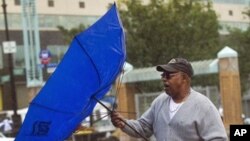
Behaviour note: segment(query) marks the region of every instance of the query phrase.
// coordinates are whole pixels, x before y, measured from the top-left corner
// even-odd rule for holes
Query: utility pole
[[[14,70],[13,68],[13,64],[12,53],[7,54],[8,56],[8,61],[9,65],[8,66],[10,74],[10,89],[12,97],[12,106],[14,114],[13,113],[12,118],[14,127],[13,131],[15,135],[19,129],[19,128],[21,125],[21,116],[17,114],[17,100],[16,93],[15,82],[13,70]],[[7,6],[5,2],[5,0],[2,0],[3,13],[4,15],[5,31],[6,37],[6,41],[10,41],[9,34],[8,23],[7,16],[7,12],[6,8]]]

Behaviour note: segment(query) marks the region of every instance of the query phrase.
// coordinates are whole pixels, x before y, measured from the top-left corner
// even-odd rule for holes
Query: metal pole
[[[8,65],[10,73],[10,88],[12,89],[10,89],[12,96],[12,107],[14,112],[14,116],[13,114],[12,118],[14,126],[14,128],[16,127],[20,127],[21,123],[21,119],[20,115],[17,114],[17,103],[16,92],[14,76],[13,70],[13,66],[12,53],[9,53],[8,56],[8,61],[9,65]],[[6,8],[7,6],[5,2],[5,0],[2,0],[2,4],[4,17],[5,27],[6,40],[9,41],[10,41],[9,35],[8,24],[7,16],[7,12]]]
[[[17,106],[16,102],[17,104],[16,96],[15,85],[14,81],[13,66],[12,53],[9,53],[8,56],[9,69],[10,73],[10,83],[11,87],[12,101],[12,105],[14,112],[15,116],[17,113]],[[7,18],[7,14],[6,10],[7,4],[6,6],[5,0],[3,0],[3,5],[2,3],[4,17],[5,27],[6,40],[9,41],[10,41],[9,36],[8,23]]]

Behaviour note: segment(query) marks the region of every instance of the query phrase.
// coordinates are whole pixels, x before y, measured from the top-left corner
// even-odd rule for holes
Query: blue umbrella
[[[124,32],[115,3],[108,12],[89,28],[74,37],[68,50],[65,54],[61,62],[55,71],[50,77],[44,86],[30,104],[29,109],[23,124],[16,138],[16,141],[62,141],[71,135],[83,119],[90,115],[97,101],[101,99],[110,89],[112,84],[122,70],[123,65],[126,57]]]

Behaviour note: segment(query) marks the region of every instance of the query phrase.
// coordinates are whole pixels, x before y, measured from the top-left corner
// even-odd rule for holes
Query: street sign
[[[51,58],[51,54],[49,50],[48,49],[44,49],[43,51],[42,49],[39,55],[41,61],[41,65],[42,64],[46,65],[50,63]]]
[[[51,73],[49,74],[53,73],[58,65],[57,63],[49,63],[47,66],[47,73]]]
[[[5,41],[1,44],[3,44],[3,50],[4,54],[16,53],[16,49],[17,51],[16,46],[16,42],[14,41]]]

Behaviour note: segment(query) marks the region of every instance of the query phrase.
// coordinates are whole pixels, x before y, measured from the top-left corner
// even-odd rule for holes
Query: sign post
[[[11,41],[10,40],[9,36],[8,23],[7,16],[7,12],[6,8],[7,6],[5,2],[5,0],[1,1],[4,3],[2,3],[4,18],[5,26],[6,40],[8,41],[3,43],[4,48],[4,52],[6,51],[8,54],[9,71],[10,73],[10,89],[12,97],[12,106],[14,114],[12,115],[13,125],[14,126],[13,133],[16,134],[19,129],[19,128],[21,125],[21,117],[18,113],[17,115],[17,102],[16,91],[14,75],[13,70],[13,64],[12,53],[16,51],[16,47],[15,42]]]

